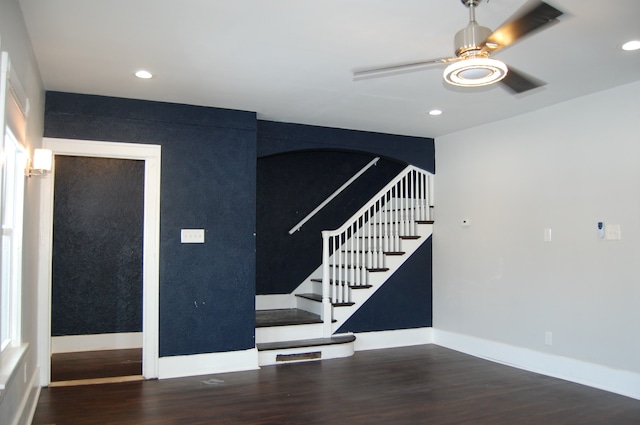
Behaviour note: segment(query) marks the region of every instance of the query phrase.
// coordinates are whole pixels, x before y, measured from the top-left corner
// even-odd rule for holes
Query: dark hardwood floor
[[[126,349],[124,350],[109,350],[84,352],[62,353],[53,354],[51,360],[51,381],[56,382],[82,380],[123,376],[142,375],[142,349]]]
[[[156,380],[76,387],[46,388],[42,390],[33,424],[120,424],[349,424],[423,424],[436,425],[443,424],[540,425],[573,424],[589,425],[640,424],[640,401],[591,388],[497,364],[433,345],[360,352],[349,358],[263,367],[259,370],[166,380]]]

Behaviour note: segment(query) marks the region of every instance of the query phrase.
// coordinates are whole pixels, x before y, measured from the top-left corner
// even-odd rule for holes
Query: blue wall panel
[[[432,242],[430,237],[411,256],[391,277],[379,290],[374,293],[356,313],[347,320],[336,333],[378,331],[415,328],[432,326]]]
[[[333,151],[303,151],[258,158],[257,210],[257,293],[261,295],[290,293],[322,263],[322,230],[336,229],[355,213],[406,166],[393,161],[381,159],[321,210],[298,231],[290,235],[289,230],[312,211],[373,159],[374,155],[355,152]]]
[[[397,161],[406,164],[411,164],[430,172],[435,173],[435,161],[434,140],[430,138],[415,137],[351,130],[286,123],[258,121],[258,158],[280,153],[304,150],[319,150],[317,149],[363,152]]]
[[[142,331],[142,272],[144,161],[66,156],[56,156],[52,276],[51,336],[98,334]]]
[[[160,261],[160,356],[167,356],[241,350],[254,347],[255,239],[256,123],[255,113],[193,106],[53,92],[48,92],[45,113],[45,137],[157,144],[162,146]],[[180,228],[206,228],[206,244],[180,244]]]
[[[386,159],[386,164],[412,164],[429,171],[435,171],[433,139],[401,136],[291,124],[257,121],[256,113],[194,106],[54,92],[48,92],[45,113],[45,137],[157,144],[162,146],[160,264],[160,356],[167,356],[241,350],[254,347],[254,298],[256,293],[256,231],[257,197],[266,195],[257,191],[257,158],[303,150],[352,152],[354,161],[346,166],[344,174],[348,174],[376,155]],[[387,297],[386,309],[401,311],[405,319],[386,316],[375,307],[376,314],[366,313],[353,327],[362,330],[394,329],[405,327],[425,326],[424,313],[430,315],[430,297],[423,296],[430,287],[430,252],[420,251],[421,267],[407,269],[404,281],[390,289],[398,294]],[[180,244],[180,228],[206,228],[206,244]],[[313,224],[322,227],[333,224],[336,217],[326,217]],[[330,190],[317,180],[310,188],[319,192]],[[264,247],[257,254],[261,259],[275,254]],[[308,253],[316,261],[317,254],[310,249]]]

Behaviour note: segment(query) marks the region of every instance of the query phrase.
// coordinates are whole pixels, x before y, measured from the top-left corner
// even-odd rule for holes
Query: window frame
[[[0,52],[0,225],[2,240],[0,244],[0,357],[13,348],[20,347],[22,343],[22,256],[24,212],[25,172],[28,161],[28,152],[25,145],[26,116],[28,112],[28,102],[21,85],[11,73],[9,57],[7,52]]]

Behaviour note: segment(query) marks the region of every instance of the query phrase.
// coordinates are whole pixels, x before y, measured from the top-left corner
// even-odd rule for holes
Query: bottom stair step
[[[310,347],[329,345],[342,344],[353,342],[357,338],[353,335],[345,335],[343,336],[336,336],[328,338],[320,338],[301,340],[287,341],[283,341],[267,343],[260,343],[256,344],[258,351],[285,349],[293,348]]]
[[[353,334],[335,336],[328,338],[321,338],[275,342],[261,343],[256,344],[258,355],[259,365],[263,366],[280,364],[284,363],[331,359],[336,358],[349,357],[354,354],[354,342],[356,338]]]

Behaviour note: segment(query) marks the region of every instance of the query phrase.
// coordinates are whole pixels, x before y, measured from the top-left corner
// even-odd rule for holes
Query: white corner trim
[[[51,337],[51,354],[62,353],[103,350],[128,349],[139,348],[143,347],[143,332],[133,332],[131,333],[116,333],[83,335],[61,336]]]
[[[163,379],[203,375],[259,369],[258,360],[258,352],[256,347],[248,350],[217,353],[198,354],[181,356],[161,357],[159,360],[159,379]]]
[[[497,342],[442,330],[433,329],[433,343],[440,346],[506,365],[584,385],[596,388],[640,400],[640,374],[624,370],[614,369],[600,365],[566,357],[550,354]]]
[[[354,351],[361,351],[403,347],[428,344],[432,343],[432,328],[428,327],[422,328],[407,329],[384,331],[356,333],[356,339],[354,343]]]

